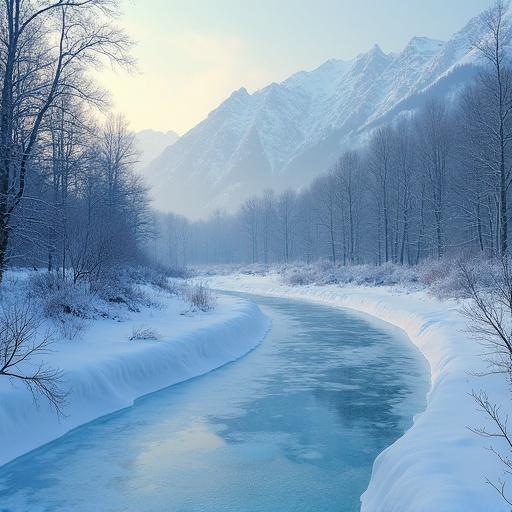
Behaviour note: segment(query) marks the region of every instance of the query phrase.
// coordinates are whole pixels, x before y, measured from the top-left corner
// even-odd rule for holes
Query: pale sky
[[[111,93],[114,111],[125,113],[134,130],[149,128],[165,131],[174,130],[181,135],[198,123],[233,91],[243,86],[252,92],[274,81],[279,82],[298,70],[315,68],[329,58],[350,59],[377,43],[387,52],[401,50],[414,35],[445,39],[458,30],[472,17],[490,5],[487,0],[202,0],[123,0],[125,14],[120,21],[137,44],[133,53],[138,63],[138,73],[130,75],[125,72],[103,71],[100,80]]]

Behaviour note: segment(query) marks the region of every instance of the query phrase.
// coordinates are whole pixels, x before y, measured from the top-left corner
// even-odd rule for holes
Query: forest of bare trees
[[[148,231],[150,221],[146,187],[132,169],[137,157],[133,137],[122,117],[108,114],[108,98],[90,77],[92,70],[109,64],[129,69],[134,65],[129,53],[132,44],[125,33],[117,28],[118,3],[114,0],[69,0],[39,1],[5,0],[0,9],[0,75],[2,92],[0,107],[0,277],[9,265],[24,265],[59,270],[64,279],[69,273],[74,281],[97,277],[111,265],[139,257],[140,243]]]

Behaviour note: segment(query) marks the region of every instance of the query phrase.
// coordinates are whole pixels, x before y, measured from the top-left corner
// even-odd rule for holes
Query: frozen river
[[[251,297],[272,320],[272,327],[262,344],[247,356],[206,375],[139,399],[134,406],[80,427],[65,436],[0,468],[0,512],[13,512],[354,512],[359,510],[359,499],[370,479],[373,460],[411,425],[413,415],[424,409],[429,375],[425,360],[399,330],[356,313],[284,299]]]

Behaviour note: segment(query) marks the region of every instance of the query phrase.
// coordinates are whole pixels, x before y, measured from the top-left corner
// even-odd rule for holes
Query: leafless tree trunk
[[[348,258],[351,263],[355,262],[356,234],[356,217],[360,204],[360,184],[362,168],[359,155],[354,152],[346,152],[339,160],[335,167],[334,173],[335,173],[336,184],[333,188],[337,195],[337,201],[338,207],[342,212],[342,217],[347,222],[342,222],[343,226],[348,223],[348,228],[343,231],[347,233],[348,241]]]
[[[270,248],[272,237],[272,230],[274,222],[275,212],[275,199],[273,191],[268,189],[264,191],[262,202],[263,227],[263,253],[264,263],[268,264],[270,260]]]
[[[419,135],[423,167],[428,178],[430,198],[435,224],[436,252],[437,258],[441,258],[444,252],[444,228],[447,188],[448,159],[450,152],[450,126],[448,120],[448,116],[445,105],[437,100],[431,100],[427,103],[419,122]]]
[[[389,233],[389,208],[388,195],[389,177],[391,161],[391,152],[392,132],[389,127],[378,129],[370,144],[370,165],[376,181],[376,187],[377,201],[379,205],[379,226],[382,225],[383,231],[384,258],[385,262],[389,262],[389,244],[390,240]]]
[[[315,195],[317,202],[316,212],[319,226],[323,228],[327,234],[330,258],[334,267],[337,262],[337,238],[336,233],[339,228],[337,221],[337,210],[342,206],[338,203],[343,200],[339,195],[336,190],[338,183],[334,173],[331,172],[316,182]]]
[[[288,190],[281,194],[278,201],[278,210],[281,230],[283,237],[284,260],[287,264],[290,259],[290,246],[291,242],[295,195],[292,191]]]
[[[251,260],[253,264],[256,263],[258,255],[258,248],[257,244],[258,240],[258,227],[259,207],[258,202],[254,199],[249,199],[242,207],[242,217],[246,231],[248,235],[251,249]]]

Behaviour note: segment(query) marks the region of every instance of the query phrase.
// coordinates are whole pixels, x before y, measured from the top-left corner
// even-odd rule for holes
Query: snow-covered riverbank
[[[196,312],[192,314],[186,311],[187,305],[178,298],[166,295],[158,297],[160,308],[144,308],[138,313],[131,313],[121,322],[110,319],[95,319],[79,339],[57,341],[53,352],[46,357],[47,361],[64,372],[64,381],[69,390],[64,411],[65,417],[59,420],[47,403],[41,400],[38,409],[34,406],[30,392],[19,382],[11,382],[6,378],[0,379],[0,437],[3,441],[0,451],[0,465],[62,435],[71,429],[101,416],[131,405],[136,398],[210,371],[242,356],[255,347],[263,338],[269,323],[255,304],[236,298],[220,297],[214,310],[206,313]],[[158,333],[158,340],[129,340],[133,330],[140,326],[149,327]]]
[[[487,478],[496,482],[501,477],[501,469],[494,454],[488,452],[489,441],[475,435],[467,428],[485,425],[485,418],[478,410],[470,394],[474,390],[485,389],[493,400],[502,404],[509,404],[508,389],[503,376],[476,377],[473,373],[487,370],[481,355],[485,349],[465,332],[465,321],[459,312],[460,305],[453,301],[438,301],[424,292],[411,292],[389,288],[322,286],[287,286],[282,284],[277,275],[261,276],[234,275],[210,277],[210,286],[219,289],[307,300],[330,305],[350,308],[370,314],[403,329],[414,344],[418,346],[430,364],[431,372],[431,389],[429,393],[427,409],[416,417],[412,429],[379,456],[375,462],[369,487],[362,497],[362,512],[499,512],[508,510],[498,493],[485,482]]]

